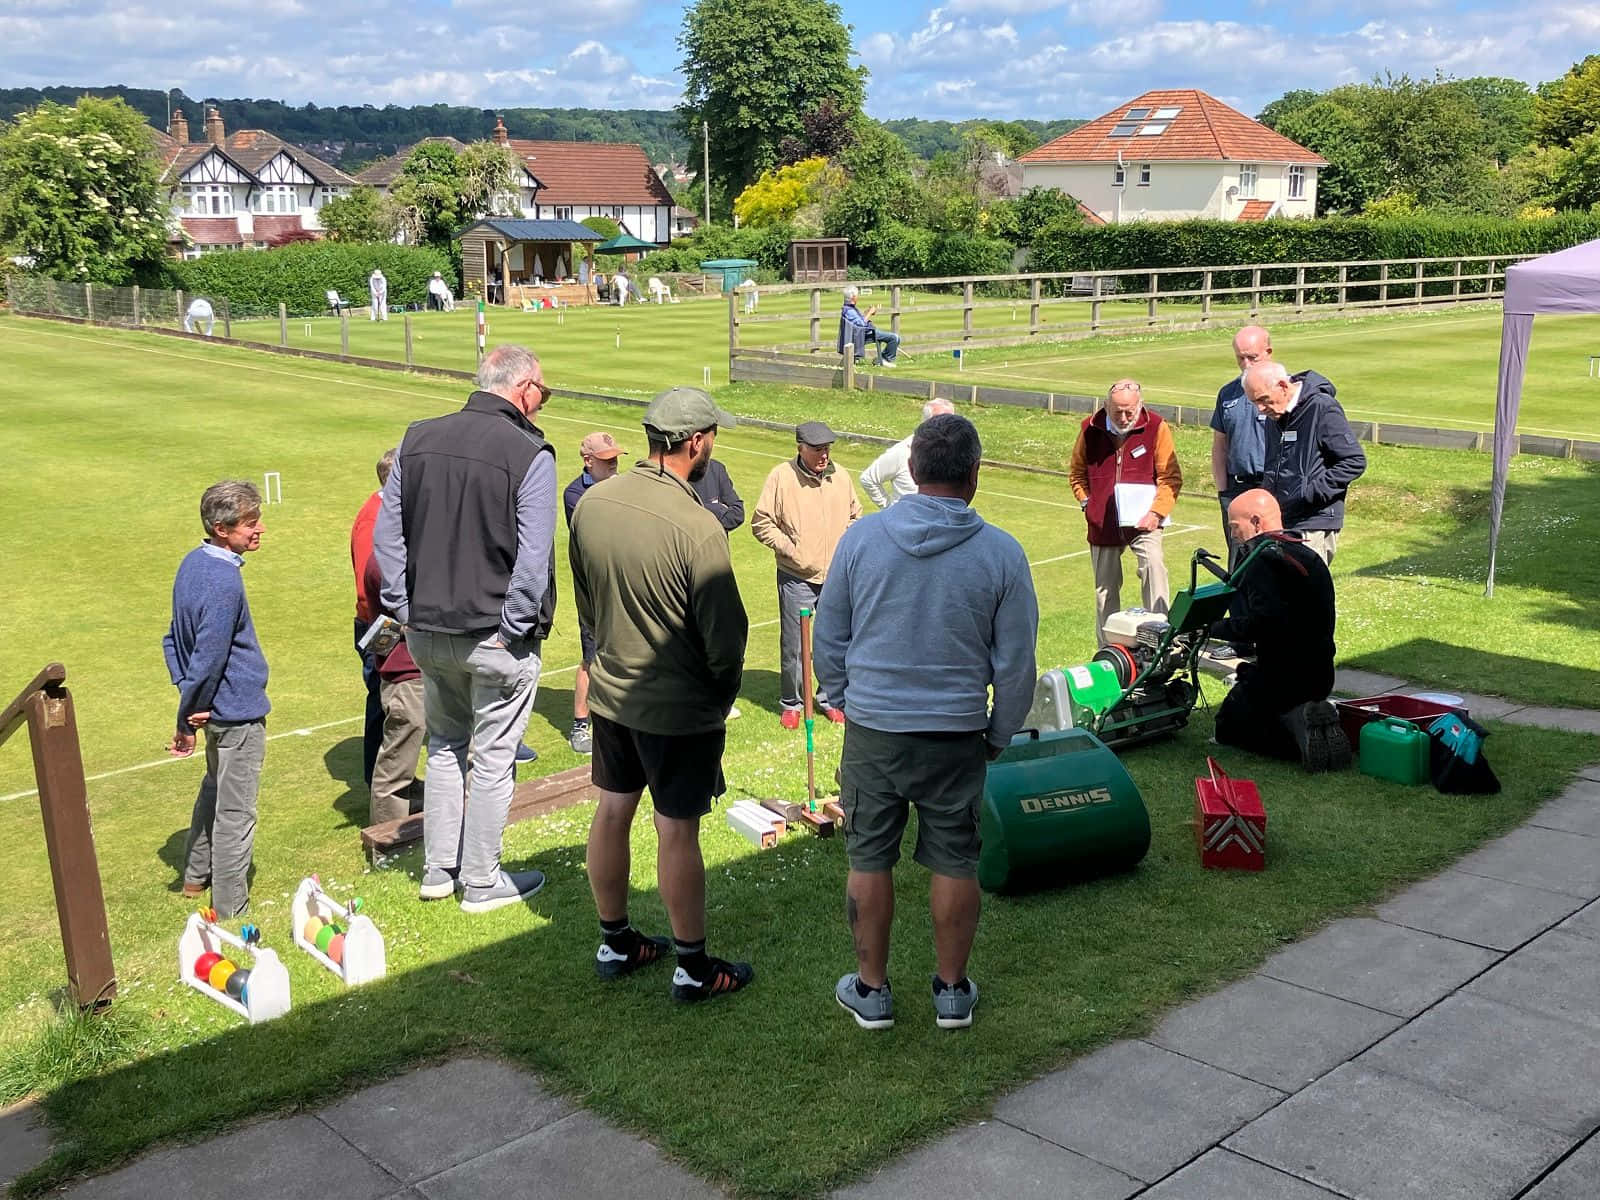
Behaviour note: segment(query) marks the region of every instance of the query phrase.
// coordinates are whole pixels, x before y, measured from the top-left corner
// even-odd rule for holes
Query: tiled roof
[[[361,183],[385,189],[398,178],[405,164],[418,147],[427,144],[442,144],[448,146],[458,154],[465,149],[465,144],[452,137],[426,137],[416,143],[400,148],[395,154],[373,163],[356,173],[355,178]]]
[[[1256,199],[1258,200],[1247,200],[1237,218],[1238,221],[1262,221],[1267,219],[1273,207],[1273,201]]]
[[[241,130],[226,137],[223,146],[231,158],[252,175],[257,175],[279,152],[285,152],[322,186],[355,186],[358,180],[303,148],[287,142],[263,130]]]
[[[259,242],[269,242],[274,238],[292,232],[298,232],[304,228],[302,217],[298,215],[264,215],[258,214],[253,217],[253,240]]]
[[[1119,149],[1129,161],[1221,161],[1295,163],[1323,166],[1327,160],[1197,89],[1160,89],[1149,91],[1021,157],[1023,163],[1115,162]],[[1132,108],[1179,109],[1158,135],[1108,136]],[[1150,115],[1137,122],[1141,128],[1151,127]]]
[[[1077,202],[1077,212],[1085,219],[1085,223],[1092,226],[1104,225],[1108,223],[1095,212],[1080,202]]]
[[[183,216],[181,220],[182,227],[196,245],[242,245],[243,241],[236,217],[199,217]]]
[[[536,197],[539,205],[673,205],[672,197],[639,144],[545,141],[512,138],[508,145],[526,161],[529,169],[544,185]]]
[[[181,144],[173,142],[165,162],[166,167],[162,176],[162,182],[176,183],[184,174],[203,159],[214,147],[208,143],[189,143]]]

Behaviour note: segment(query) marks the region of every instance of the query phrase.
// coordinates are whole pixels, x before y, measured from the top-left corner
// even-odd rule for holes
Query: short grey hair
[[[843,289],[844,298],[851,301],[855,300],[859,295],[859,288],[855,285],[850,285]]]
[[[478,368],[476,375],[476,382],[479,389],[504,397],[517,382],[531,374],[538,364],[538,358],[527,348],[513,344],[504,344],[490,351]]]
[[[399,447],[392,447],[382,454],[376,464],[376,472],[380,487],[385,486],[392,471],[393,466]]]
[[[228,480],[216,483],[207,488],[201,497],[200,512],[203,526],[208,537],[214,535],[219,526],[233,526],[253,514],[259,514],[262,507],[261,495],[251,482],[242,480]]]
[[[975,426],[969,419],[952,413],[934,415],[919,426],[913,436],[910,459],[911,474],[919,484],[936,484],[957,485],[966,483],[982,457],[982,444]]]
[[[923,423],[937,415],[955,413],[955,406],[951,401],[943,399],[935,399],[927,402],[922,406],[921,419]]]

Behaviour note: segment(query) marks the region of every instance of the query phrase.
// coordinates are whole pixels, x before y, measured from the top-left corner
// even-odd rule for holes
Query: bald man
[[[1232,350],[1239,372],[1219,390],[1210,423],[1213,434],[1211,461],[1212,475],[1219,499],[1224,530],[1228,532],[1228,508],[1234,498],[1246,491],[1260,486],[1264,463],[1265,417],[1256,410],[1244,393],[1243,380],[1245,372],[1256,363],[1273,360],[1269,331],[1260,326],[1250,325],[1239,330],[1232,340]],[[1230,554],[1236,545],[1228,534]]]
[[[1218,711],[1214,733],[1218,742],[1279,759],[1298,761],[1311,773],[1348,767],[1352,753],[1329,697],[1334,681],[1335,598],[1329,568],[1298,534],[1284,531],[1279,504],[1269,492],[1256,488],[1239,495],[1229,507],[1230,534],[1240,543],[1241,568],[1233,578],[1237,592],[1226,619],[1212,628],[1212,637],[1255,649],[1255,662],[1242,664],[1237,681]]]
[[[1337,399],[1333,384],[1313,370],[1290,375],[1280,363],[1268,361],[1255,363],[1245,371],[1244,389],[1254,408],[1266,418],[1265,457],[1261,487],[1272,493],[1281,507],[1283,527],[1302,533],[1306,542],[1330,567],[1344,521],[1347,488],[1366,471],[1366,459]]]

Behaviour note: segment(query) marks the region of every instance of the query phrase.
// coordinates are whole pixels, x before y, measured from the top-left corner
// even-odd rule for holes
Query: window
[[[1239,171],[1239,199],[1250,199],[1255,197],[1258,174],[1258,166],[1254,164],[1242,164]]]
[[[346,194],[346,188],[330,186],[323,186],[318,189],[316,202],[314,206],[318,208]]]
[[[1151,165],[1148,161],[1140,165],[1138,185],[1146,187],[1150,185],[1151,179]]]
[[[1152,115],[1151,119],[1157,121],[1169,121],[1177,117],[1181,111],[1181,106],[1174,106],[1158,108]]]
[[[189,184],[184,187],[187,204],[187,212],[191,215],[228,215],[234,213],[232,188],[228,185],[212,183],[213,184]]]
[[[554,219],[561,220],[573,220],[573,209],[569,206],[564,207],[555,207],[553,211]]]
[[[1114,165],[1113,180],[1112,187],[1123,187],[1125,184],[1125,166],[1120,162]]]
[[[1107,136],[1111,138],[1125,138],[1134,136],[1138,128],[1138,122],[1123,121],[1116,124]]]
[[[618,206],[613,206],[611,210],[611,216],[613,220],[621,221],[624,215],[624,211],[622,207]]]
[[[1303,165],[1290,165],[1288,179],[1288,199],[1303,200],[1305,196],[1305,169]]]
[[[265,186],[257,192],[253,200],[253,211],[265,213],[293,213],[298,211],[298,193],[294,185],[280,185]]]
[[[1165,122],[1147,124],[1141,127],[1138,132],[1138,136],[1158,136],[1166,131],[1170,124]]]

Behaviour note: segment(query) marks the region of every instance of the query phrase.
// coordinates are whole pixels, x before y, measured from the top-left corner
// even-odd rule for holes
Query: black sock
[[[873,992],[881,989],[868,987],[858,973],[854,986],[858,996],[864,998]],[[886,977],[883,987],[888,987],[888,981]]]
[[[970,982],[968,977],[964,975],[959,981],[952,985],[945,982],[939,975],[935,974],[933,981],[933,991],[936,996],[949,988],[964,992],[970,991]]]
[[[678,966],[682,967],[692,978],[703,982],[710,973],[710,960],[706,953],[706,942],[703,938],[692,942],[675,939],[675,949]]]
[[[618,953],[625,953],[631,948],[634,936],[628,916],[625,914],[615,922],[601,919],[600,925],[604,943]]]
[[[575,729],[580,728],[587,728],[590,724],[590,718],[586,717],[575,717],[573,721],[573,726]]]

